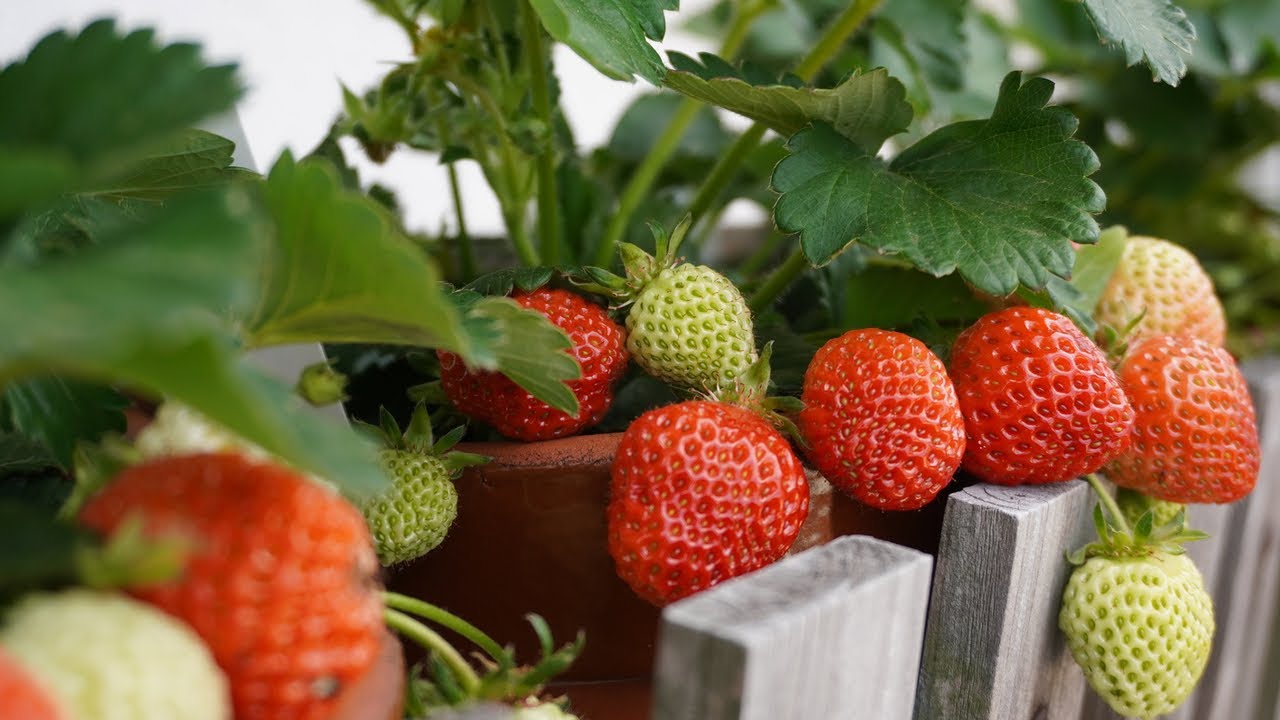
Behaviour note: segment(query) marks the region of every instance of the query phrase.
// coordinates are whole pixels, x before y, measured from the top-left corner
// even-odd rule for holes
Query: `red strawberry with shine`
[[[516,293],[512,299],[523,307],[539,311],[567,334],[573,345],[573,352],[582,370],[581,377],[567,384],[579,401],[579,410],[575,417],[550,407],[498,372],[469,371],[457,355],[442,351],[437,352],[441,367],[442,387],[455,407],[468,416],[487,422],[506,437],[524,441],[546,440],[575,434],[599,422],[612,404],[614,387],[624,374],[629,360],[624,330],[603,308],[572,292],[545,287],[526,293]]]
[[[689,401],[654,409],[637,418],[623,434],[612,468],[611,500],[608,509],[609,549],[620,577],[642,598],[662,606],[778,560],[792,546],[808,513],[809,490],[803,467],[785,438],[760,416],[742,408],[714,401]]]
[[[1066,317],[1042,308],[1013,307],[986,315],[960,335],[951,352],[950,373],[964,418],[967,442],[962,468],[985,481],[1004,485],[1037,484],[1068,480],[1094,471],[1128,447],[1135,414],[1103,352]]]
[[[812,358],[805,375],[802,399],[805,406],[798,416],[798,427],[809,446],[808,457],[832,484],[866,505],[886,510],[914,510],[932,501],[958,470],[965,446],[964,424],[954,389],[942,361],[920,341],[900,333],[876,329],[853,330],[825,344]]]
[[[1229,353],[1204,341],[1185,336],[1165,336],[1147,340],[1131,350],[1119,374],[1136,414],[1132,446],[1106,467],[1107,476],[1117,484],[1159,499],[1179,503],[1229,503],[1246,496],[1254,487],[1258,478],[1260,454],[1255,411],[1246,381]]]
[[[290,469],[230,453],[169,456],[126,469],[84,508],[80,517],[86,526],[110,533],[128,517],[141,517],[148,536],[182,536],[192,544],[183,575],[175,581],[134,589],[133,594],[188,623],[205,642],[230,682],[235,717],[239,720],[320,720],[329,717],[343,695],[374,663],[383,631],[382,606],[375,575],[378,565],[371,536],[359,511],[335,492]]]

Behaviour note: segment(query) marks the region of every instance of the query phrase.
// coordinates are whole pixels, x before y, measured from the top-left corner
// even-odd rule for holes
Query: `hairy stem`
[[[765,281],[750,298],[749,305],[754,312],[759,312],[768,307],[781,293],[788,286],[802,273],[809,267],[809,262],[802,249],[797,247],[787,259],[767,277]]]
[[[534,111],[546,129],[548,136],[537,158],[537,174],[538,224],[541,253],[543,261],[554,265],[559,262],[561,222],[556,170],[556,151],[552,136],[553,123],[548,65],[549,61],[542,25],[535,12],[527,3],[521,3],[521,10],[523,29],[523,45],[530,74],[532,103]]]
[[[411,613],[454,631],[486,652],[496,662],[501,664],[510,660],[510,655],[496,641],[467,621],[437,606],[415,598],[392,592],[383,592],[383,598],[386,606],[395,610]]]
[[[703,105],[700,101],[686,98],[679,105],[666,126],[621,193],[617,210],[610,219],[593,259],[595,265],[606,266],[611,262],[616,245],[622,240],[635,212],[641,203],[649,194],[661,171],[677,148],[681,139]],[[737,10],[718,53],[721,57],[731,58],[739,52],[754,21],[768,5],[762,1]]]
[[[1132,536],[1132,530],[1123,515],[1113,497],[1102,484],[1100,480],[1096,474],[1092,473],[1085,477],[1088,482],[1111,518],[1112,524],[1119,531]]]
[[[384,620],[387,626],[420,645],[424,649],[435,653],[456,677],[463,690],[469,694],[473,693],[480,686],[480,679],[455,648],[437,633],[411,617],[388,607],[384,612]]]

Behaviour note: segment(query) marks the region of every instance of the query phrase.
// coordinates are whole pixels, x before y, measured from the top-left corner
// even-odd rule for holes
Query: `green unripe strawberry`
[[[79,589],[53,594],[28,595],[9,612],[0,635],[0,645],[38,680],[73,718],[82,720],[227,720],[232,716],[227,679],[198,635],[184,623],[149,605],[120,594]]]
[[[1120,558],[1094,557],[1073,572],[1065,590],[1059,621],[1074,659],[1081,666],[1090,685],[1117,713],[1126,717],[1151,718],[1173,711],[1191,694],[1208,661],[1214,629],[1213,605],[1197,568],[1187,556],[1156,552],[1148,556]]]
[[[464,467],[487,462],[484,456],[450,451],[461,437],[464,428],[458,428],[435,443],[426,409],[421,405],[416,408],[407,431],[402,434],[393,417],[383,408],[379,432],[387,446],[378,456],[391,481],[390,487],[361,503],[361,508],[375,541],[380,562],[385,566],[409,561],[421,556],[438,546],[444,539],[458,511],[458,493],[452,481]]]
[[[1159,527],[1167,524],[1174,520],[1180,512],[1184,511],[1186,506],[1178,503],[1156,499],[1127,488],[1117,488],[1116,502],[1130,527],[1136,525],[1143,514],[1149,511],[1153,513],[1153,526]]]
[[[1209,659],[1215,626],[1213,604],[1198,570],[1180,543],[1207,537],[1204,533],[1185,528],[1185,514],[1180,512],[1168,523],[1155,527],[1153,512],[1144,512],[1132,528],[1094,477],[1089,479],[1109,510],[1114,526],[1105,519],[1101,504],[1093,514],[1100,538],[1067,558],[1077,566],[1066,583],[1058,620],[1069,650],[1095,692],[1120,716],[1149,719],[1174,711],[1191,695]]]
[[[678,265],[658,271],[641,289],[625,321],[628,330],[627,349],[646,372],[668,383],[689,388],[713,388],[726,385],[748,368],[757,358],[750,310],[740,291],[728,278],[705,266]]]
[[[618,246],[627,277],[623,278],[593,267],[585,270],[589,281],[578,283],[588,290],[613,297],[622,306],[631,305],[626,320],[628,353],[645,372],[674,386],[705,391],[728,387],[758,360],[750,307],[734,283],[713,269],[703,266],[681,264],[676,252],[691,224],[687,217],[669,235],[654,226],[655,254],[651,255],[636,246],[624,242]]]

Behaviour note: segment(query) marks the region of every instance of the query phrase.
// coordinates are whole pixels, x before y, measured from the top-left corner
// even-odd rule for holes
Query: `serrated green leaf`
[[[0,384],[29,377],[56,374],[119,385],[177,400],[291,463],[325,477],[355,494],[379,487],[385,480],[373,456],[348,428],[307,411],[291,389],[256,372],[243,362],[222,313],[244,313],[254,300],[254,269],[261,267],[266,227],[244,190],[232,188],[173,199],[147,220],[69,258],[48,261],[29,268],[0,269],[0,334],[12,340],[0,346]]]
[[[0,604],[31,590],[73,581],[76,575],[75,556],[77,548],[92,542],[92,535],[88,530],[71,524],[55,520],[51,514],[42,512],[38,507],[8,499],[0,499],[0,546],[6,549],[0,555]]]
[[[476,356],[469,365],[479,369],[499,371],[540,400],[571,415],[577,415],[578,403],[573,393],[564,383],[580,377],[581,370],[570,351],[572,344],[565,333],[536,311],[525,309],[507,298],[483,297],[469,303],[465,313],[465,322],[476,349]]]
[[[530,0],[545,28],[552,37],[568,46],[603,73],[611,78],[629,81],[637,74],[655,85],[660,83],[665,69],[659,56],[647,39],[661,40],[665,30],[663,11],[679,3],[662,0]]]
[[[255,173],[243,169],[231,167],[235,145],[231,140],[199,129],[187,129],[169,138],[145,155],[125,173],[85,194],[109,200],[136,200],[158,202],[180,191],[216,186],[234,180],[256,177]]]
[[[318,158],[295,162],[287,153],[276,163],[263,186],[264,203],[274,223],[275,240],[262,271],[263,289],[257,305],[246,317],[247,342],[254,347],[298,342],[377,343],[446,348],[469,358],[471,350],[459,316],[441,288],[438,271],[425,254],[400,234],[383,211],[368,198],[342,188],[338,176],[328,161]]]
[[[156,45],[152,30],[140,30],[121,36],[110,19],[90,23],[75,37],[60,31],[41,39],[26,57],[0,70],[0,106],[7,110],[0,114],[0,147],[50,148],[64,151],[83,168],[111,156],[115,158],[230,107],[241,93],[233,66],[207,67],[201,59],[198,47],[190,44]]]
[[[1097,31],[1099,38],[1105,43],[1116,43],[1123,49],[1127,65],[1133,65],[1144,60],[1152,72],[1153,78],[1170,85],[1177,85],[1187,70],[1187,65],[1197,33],[1183,10],[1168,0],[1082,0],[1085,8]]]
[[[49,448],[63,467],[71,467],[74,448],[79,441],[95,441],[108,432],[124,433],[125,427],[124,409],[128,401],[111,388],[66,378],[40,377],[13,383],[6,387],[3,397],[12,427]]]
[[[1098,303],[1123,255],[1128,235],[1127,231],[1124,227],[1114,226],[1102,232],[1096,244],[1082,246],[1077,250],[1071,282],[1081,293],[1079,307],[1091,315],[1096,308]]]
[[[829,89],[810,89],[779,85],[756,86],[737,76],[708,79],[692,72],[675,70],[668,72],[664,82],[666,86],[688,96],[741,114],[786,135],[793,135],[815,121],[821,121],[873,155],[888,137],[903,131],[911,121],[912,110],[905,100],[905,88],[882,68],[866,73],[853,75],[837,87]]]
[[[0,142],[0,220],[16,216],[27,208],[41,205],[74,185],[79,177],[74,161],[65,153],[53,148],[37,148],[10,146]]]
[[[516,288],[528,292],[544,286],[555,273],[555,268],[547,266],[525,267],[507,268],[482,275],[463,288],[483,295],[507,296]]]
[[[782,195],[775,208],[775,220],[783,231],[800,233],[803,251],[813,264],[825,264],[854,241],[905,258],[921,270],[939,276],[957,272],[974,286],[993,295],[1006,296],[1020,284],[1042,289],[1053,275],[1068,277],[1072,267],[1072,240],[1092,242],[1100,232],[1092,214],[1102,211],[1106,196],[1087,176],[1097,169],[1098,160],[1087,144],[1071,139],[1077,121],[1066,109],[1046,107],[1054,84],[1040,77],[1024,82],[1016,71],[1005,78],[992,116],[986,120],[955,123],[935,131],[886,164],[822,123],[792,136],[788,155],[773,172],[773,187]]]

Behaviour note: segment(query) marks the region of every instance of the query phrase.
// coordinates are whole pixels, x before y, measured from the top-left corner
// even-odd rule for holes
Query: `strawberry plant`
[[[1096,471],[1152,497],[1132,504],[1236,501],[1253,487],[1259,465],[1254,413],[1232,356],[1218,345],[1268,347],[1240,334],[1265,332],[1274,297],[1244,291],[1243,277],[1277,266],[1269,212],[1226,179],[1280,127],[1257,86],[1280,66],[1264,26],[1278,17],[1253,0],[1182,9],[1169,0],[1019,0],[1014,20],[959,0],[725,0],[692,23],[719,39],[717,53],[657,52],[679,0],[368,0],[408,41],[375,88],[341,88],[343,112],[312,154],[280,156],[262,176],[231,166],[231,142],[191,126],[233,104],[241,89],[233,67],[206,65],[193,45],[158,46],[148,31],[122,33],[109,20],[50,36],[0,72],[0,322],[0,511],[6,544],[35,549],[0,564],[0,600],[21,602],[67,586],[121,587],[189,624],[226,676],[236,717],[324,717],[372,663],[384,622],[430,651],[408,694],[415,713],[491,700],[521,706],[524,716],[557,715],[540,690],[581,648],[555,649],[540,623],[541,663],[521,669],[510,652],[440,608],[377,592],[377,562],[407,564],[442,541],[457,507],[453,473],[477,457],[445,453],[461,438],[539,442],[579,433],[621,431],[604,522],[618,577],[649,603],[665,604],[775,561],[793,545],[810,505],[804,457],[846,494],[876,508],[908,512],[936,501],[953,482],[1056,483]],[[1203,666],[1213,622],[1194,568],[1173,546],[1188,533],[1113,509],[1090,559],[1072,577],[1061,623],[1093,687],[1124,710],[1153,715],[1184,700]],[[1134,698],[1083,642],[1080,628],[1107,598],[1089,589],[1110,579],[1170,585],[1170,662],[1178,678],[1123,677],[1163,688],[1160,697]],[[391,193],[362,185],[351,152],[377,163],[403,151],[435,154],[453,189],[456,212],[446,233],[416,236],[401,225]],[[560,43],[607,77],[656,87],[627,110],[605,148],[579,147],[552,59]],[[478,166],[497,201],[505,232],[497,246],[469,234],[456,179],[460,163]],[[334,360],[291,385],[254,368],[253,351],[297,343],[324,343]],[[771,219],[746,248],[734,246],[718,221],[734,201],[758,204]],[[350,416],[382,427],[391,451],[307,410],[304,403],[343,400]],[[486,652],[480,673],[408,612],[442,624]],[[152,424],[128,442],[126,410]],[[1011,61],[1014,42],[1038,51],[1031,63]],[[289,659],[318,642],[329,650],[302,664]],[[1233,243],[1206,251],[1207,224]],[[292,544],[282,516],[309,540]],[[731,131],[725,112],[750,123]]]

